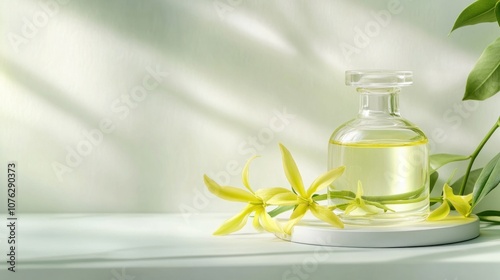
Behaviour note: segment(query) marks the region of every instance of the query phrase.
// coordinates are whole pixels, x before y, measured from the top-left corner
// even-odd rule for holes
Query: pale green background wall
[[[307,182],[325,170],[327,141],[334,128],[355,115],[357,108],[357,95],[343,84],[344,70],[356,68],[381,68],[414,70],[415,86],[405,89],[401,99],[401,109],[404,116],[421,126],[433,142],[432,152],[470,153],[498,116],[500,95],[484,103],[469,103],[464,111],[453,111],[460,105],[466,77],[484,47],[500,34],[493,24],[461,29],[447,36],[457,14],[471,1],[402,1],[388,12],[388,8],[394,1],[260,1],[240,0],[174,1],[16,1],[0,0],[0,96],[0,159],[0,180],[5,183],[6,161],[18,161],[20,211],[25,212],[190,212],[231,211],[239,209],[240,205],[222,201],[206,195],[202,181],[203,172],[241,187],[238,171],[252,152],[251,141],[256,137],[258,152],[262,156],[251,169],[251,182],[255,187],[285,185],[277,143],[282,142],[293,152]],[[496,135],[478,160],[481,165],[500,149],[500,136]],[[114,128],[89,142],[84,132],[109,129]],[[68,167],[59,180],[53,167],[55,162]],[[341,46],[357,48],[352,55],[343,54]],[[496,205],[500,195],[498,191],[486,202]],[[367,30],[371,36],[362,39],[356,30]],[[79,149],[87,154],[79,158],[69,152]],[[6,192],[2,182],[1,202],[4,206]],[[383,9],[391,18],[377,19]],[[154,71],[156,79],[149,79]]]

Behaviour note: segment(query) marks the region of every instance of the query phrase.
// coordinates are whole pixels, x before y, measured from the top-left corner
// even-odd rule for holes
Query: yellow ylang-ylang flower
[[[296,164],[292,156],[286,147],[280,144],[280,146],[285,174],[294,192],[288,190],[282,193],[278,193],[268,200],[268,204],[279,205],[297,205],[289,218],[291,219],[285,224],[284,229],[285,233],[290,234],[292,229],[304,216],[308,210],[316,217],[338,228],[343,228],[344,226],[341,220],[333,213],[331,208],[319,205],[312,197],[316,192],[325,188],[329,185],[345,171],[345,166],[330,170],[318,177],[310,186],[306,192],[302,179]]]
[[[429,215],[427,219],[431,221],[444,219],[450,212],[450,202],[459,214],[460,213],[463,217],[468,217],[472,210],[471,202],[472,200],[472,193],[464,196],[455,195],[452,188],[445,182],[443,189],[443,200],[441,205],[432,212]]]
[[[364,192],[362,186],[361,181],[358,181],[358,184],[355,198],[349,203],[344,212],[344,214],[348,215],[353,211],[359,208],[360,209],[368,213],[376,213],[376,211],[371,210],[366,204],[365,200],[362,197]]]
[[[362,197],[364,193],[361,181],[358,181],[357,189],[355,197],[347,206],[344,211],[344,215],[348,215],[358,208],[364,211],[369,214],[376,214],[378,211],[374,209],[374,207],[382,209],[385,211],[390,211],[394,212],[394,210],[390,209],[382,204],[377,202],[369,201],[366,200]]]
[[[221,186],[206,175],[204,175],[204,181],[210,192],[223,199],[233,201],[248,203],[246,207],[239,213],[222,224],[214,233],[214,235],[225,235],[240,230],[247,222],[248,218],[251,213],[255,213],[253,220],[253,226],[258,230],[264,230],[275,233],[282,233],[283,231],[282,227],[266,212],[267,201],[274,195],[288,191],[287,189],[277,187],[273,188],[266,188],[255,191],[251,188],[248,179],[248,172],[251,161],[256,158],[255,156],[248,160],[242,171],[242,177],[243,185],[246,187],[247,191],[239,188],[228,186]]]

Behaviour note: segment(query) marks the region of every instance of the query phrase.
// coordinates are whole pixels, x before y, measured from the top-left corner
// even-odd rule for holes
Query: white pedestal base
[[[293,242],[315,245],[348,247],[366,247],[370,248],[409,247],[438,245],[458,242],[472,239],[479,236],[479,220],[477,216],[472,215],[468,218],[463,218],[456,215],[452,215],[441,221],[426,221],[415,224],[400,226],[379,226],[373,227],[346,225],[344,229],[340,229],[334,228],[320,221],[303,221],[294,227],[292,235],[283,235],[278,237],[285,240]]]

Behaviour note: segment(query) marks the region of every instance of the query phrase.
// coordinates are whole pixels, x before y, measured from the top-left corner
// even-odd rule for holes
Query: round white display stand
[[[479,235],[479,220],[477,216],[473,215],[467,218],[459,217],[455,214],[450,216],[443,220],[439,221],[425,221],[415,224],[399,226],[363,226],[345,225],[345,229],[340,229],[332,227],[325,223],[317,220],[302,221],[295,226],[291,235],[276,235],[280,238],[289,241],[299,243],[315,245],[347,247],[366,247],[371,248],[406,247],[438,245],[458,242],[473,239]]]

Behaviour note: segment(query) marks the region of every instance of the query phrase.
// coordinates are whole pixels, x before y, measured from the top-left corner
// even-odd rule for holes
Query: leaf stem
[[[410,199],[392,200],[383,201],[379,201],[377,202],[384,205],[389,204],[406,204],[419,202],[424,200],[428,197],[426,196],[423,196],[419,197]],[[368,202],[370,201],[365,201]]]
[[[471,170],[474,162],[477,156],[487,142],[493,134],[495,131],[500,125],[500,116],[499,119],[498,119],[490,130],[482,140],[476,149],[470,156],[470,160],[465,173],[464,178],[461,184],[460,190],[459,191],[459,195],[463,195],[469,176]]]
[[[399,194],[394,195],[376,196],[362,196],[362,199],[373,202],[379,202],[384,203],[388,201],[399,201],[409,199],[420,198],[422,193],[424,190],[424,186],[416,190],[410,192]],[[347,200],[351,200],[355,198],[356,194],[350,191],[343,190],[343,191],[336,190],[329,192],[331,198],[335,198]],[[316,201],[320,200],[320,196],[322,199],[324,195],[319,195],[312,198]]]
[[[441,197],[432,197],[430,198],[430,202],[442,202],[443,200],[444,199],[440,196]]]

